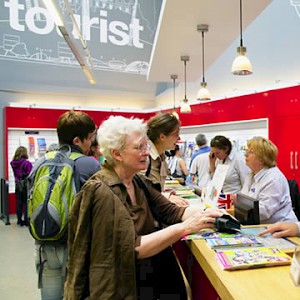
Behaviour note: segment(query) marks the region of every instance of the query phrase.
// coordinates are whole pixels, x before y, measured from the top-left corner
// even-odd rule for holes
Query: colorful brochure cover
[[[274,266],[281,265],[287,265],[291,263],[292,259],[289,255],[277,248],[270,248],[260,247],[258,248],[240,248],[232,249],[217,251],[216,254],[217,261],[218,261],[223,269],[227,270],[246,269],[253,268]]]
[[[229,248],[244,247],[263,246],[263,245],[259,240],[254,237],[238,236],[234,236],[232,237],[224,237],[208,238],[206,241],[208,245],[211,249]]]
[[[200,232],[187,235],[182,237],[181,240],[185,240],[200,239],[216,238],[218,237],[222,238],[227,237],[232,237],[236,235],[234,234],[218,232],[212,229],[204,229],[200,231]]]

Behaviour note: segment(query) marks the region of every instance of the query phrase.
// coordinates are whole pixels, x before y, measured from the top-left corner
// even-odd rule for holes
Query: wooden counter
[[[174,245],[174,249],[191,286],[193,296],[193,300],[203,299],[207,300],[214,299],[231,300],[229,299],[244,300],[261,300],[280,300],[284,299],[291,300],[300,300],[300,287],[295,286],[289,274],[290,266],[278,266],[244,270],[224,271],[214,257],[215,252],[208,247],[205,240],[190,240],[192,241],[179,242]],[[292,241],[300,244],[300,238],[291,238]]]

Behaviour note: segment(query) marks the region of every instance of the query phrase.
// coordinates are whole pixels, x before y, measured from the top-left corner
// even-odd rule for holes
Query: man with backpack
[[[42,300],[58,299],[63,299],[63,291],[66,273],[68,252],[67,251],[68,216],[76,194],[90,176],[100,170],[100,164],[93,158],[86,156],[89,152],[92,142],[95,138],[97,129],[93,119],[84,112],[72,111],[68,111],[60,116],[57,125],[57,131],[59,143],[59,150],[48,152],[39,160],[35,164],[28,178],[29,189],[28,210],[30,232],[35,239],[36,247],[36,267],[38,274],[38,281]]]

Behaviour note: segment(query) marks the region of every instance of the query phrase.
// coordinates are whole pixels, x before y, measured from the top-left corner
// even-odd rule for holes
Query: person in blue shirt
[[[198,134],[195,138],[196,143],[198,147],[198,150],[194,152],[191,158],[189,168],[190,168],[194,159],[199,155],[205,153],[210,152],[210,148],[207,144],[207,139],[205,135],[203,134]]]

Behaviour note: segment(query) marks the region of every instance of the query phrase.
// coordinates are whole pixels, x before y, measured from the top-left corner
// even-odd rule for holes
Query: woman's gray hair
[[[147,137],[146,132],[146,125],[142,119],[134,118],[126,118],[122,116],[111,116],[101,124],[98,130],[97,138],[100,145],[100,150],[103,155],[109,164],[113,165],[115,161],[111,153],[112,149],[118,150],[122,150],[126,145],[126,137],[136,132]]]

